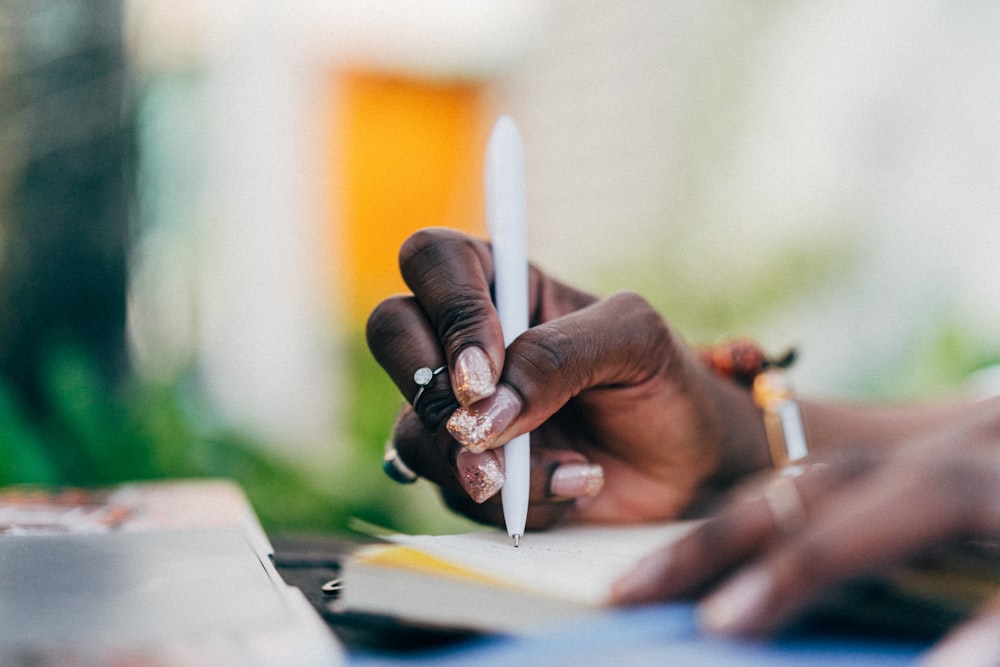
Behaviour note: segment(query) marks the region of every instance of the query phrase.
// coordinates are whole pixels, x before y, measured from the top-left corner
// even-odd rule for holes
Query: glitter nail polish
[[[560,464],[553,472],[550,480],[549,491],[552,496],[571,498],[596,496],[604,486],[603,468],[599,465],[580,463]]]
[[[499,456],[492,450],[476,453],[464,448],[456,454],[456,464],[459,482],[473,500],[477,503],[482,503],[499,492],[503,485],[505,478],[503,466]]]
[[[466,348],[460,352],[456,360],[454,372],[454,390],[457,399],[462,406],[468,406],[493,394],[496,390],[493,367],[485,352],[481,348],[472,346]]]
[[[481,452],[495,445],[498,439],[510,426],[521,412],[522,405],[520,399],[514,391],[508,387],[502,385],[492,396],[471,406],[459,407],[448,420],[446,427],[451,435],[461,444],[474,452]]]

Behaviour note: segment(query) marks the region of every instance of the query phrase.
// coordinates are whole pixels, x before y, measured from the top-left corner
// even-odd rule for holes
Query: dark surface
[[[275,567],[287,583],[300,589],[331,629],[350,651],[358,649],[385,652],[417,652],[421,650],[453,645],[479,637],[479,633],[458,629],[444,629],[408,626],[388,617],[348,612],[337,608],[337,594],[324,592],[324,586],[336,581],[340,585],[340,562],[361,543],[340,538],[291,536],[271,537],[275,552],[274,559]]]

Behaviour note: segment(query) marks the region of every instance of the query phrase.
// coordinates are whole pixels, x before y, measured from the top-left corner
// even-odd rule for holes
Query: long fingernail
[[[603,469],[600,465],[580,463],[576,464],[561,464],[551,474],[549,491],[551,495],[568,498],[589,497],[596,496],[604,486],[604,476]]]
[[[514,421],[521,411],[522,403],[517,394],[509,387],[501,386],[492,396],[471,406],[458,407],[448,421],[446,426],[450,434],[461,444],[474,452],[482,452],[496,443],[498,438]]]
[[[456,455],[456,465],[458,473],[459,482],[473,500],[477,503],[482,503],[500,491],[505,480],[504,468],[499,456],[492,450],[476,453],[463,448]]]
[[[456,360],[454,372],[454,391],[457,399],[462,406],[468,406],[493,394],[496,390],[495,380],[493,367],[485,351],[478,347],[472,346],[464,349],[460,352]]]
[[[708,632],[723,634],[742,634],[754,628],[772,590],[772,578],[765,569],[756,568],[741,574],[703,601],[699,607],[699,624],[702,629]]]
[[[658,592],[661,587],[673,559],[673,552],[668,546],[646,556],[639,560],[635,567],[613,584],[611,592],[611,602],[615,604],[634,604],[651,601],[660,598]]]

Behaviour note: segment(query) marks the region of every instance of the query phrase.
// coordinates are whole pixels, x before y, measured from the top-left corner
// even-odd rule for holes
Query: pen
[[[495,303],[506,347],[528,327],[528,272],[526,248],[526,214],[523,148],[517,124],[507,115],[500,117],[494,125],[487,148],[484,177],[487,225],[492,244],[494,267]],[[529,501],[530,459],[529,434],[522,434],[503,446],[505,479],[501,494],[504,517],[508,533],[517,547],[524,533]]]

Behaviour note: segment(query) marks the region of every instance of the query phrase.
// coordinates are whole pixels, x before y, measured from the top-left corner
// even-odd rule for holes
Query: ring
[[[785,535],[791,535],[796,533],[804,527],[808,518],[806,509],[799,491],[792,477],[782,476],[774,482],[768,485],[764,492],[765,500],[772,514],[776,527]]]
[[[387,446],[383,459],[382,467],[387,476],[397,483],[404,484],[409,484],[413,483],[418,479],[418,475],[409,468],[401,458],[395,446],[390,443]]]
[[[446,369],[446,365],[433,370],[428,367],[422,367],[416,370],[413,376],[414,382],[419,386],[411,403],[414,410],[417,408],[417,404],[425,389],[432,381],[434,377]]]

